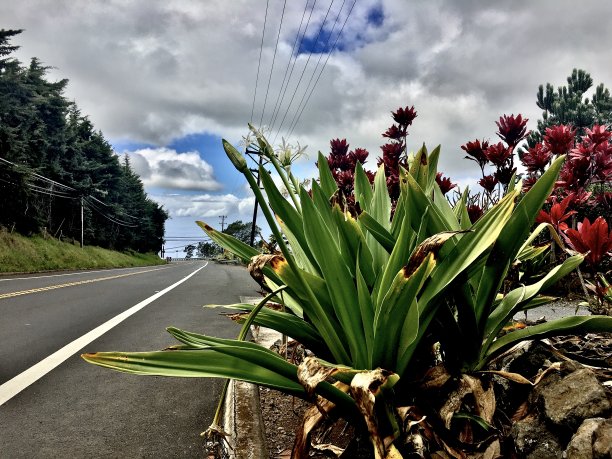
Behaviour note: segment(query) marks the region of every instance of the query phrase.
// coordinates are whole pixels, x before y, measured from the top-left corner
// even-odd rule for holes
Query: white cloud
[[[133,169],[141,178],[146,187],[153,187],[188,190],[216,191],[221,189],[222,185],[215,179],[212,166],[202,159],[197,152],[178,153],[174,150],[166,148],[159,148],[155,149],[148,148],[123,153],[129,153]]]
[[[232,194],[214,195],[216,194],[165,194],[151,195],[152,199],[162,204],[172,217],[191,217],[195,219],[205,219],[216,218],[221,215],[227,215],[233,218],[245,218],[249,217],[253,210],[254,202],[254,197],[250,197],[242,198]]]
[[[414,105],[419,113],[409,139],[411,148],[442,143],[441,165],[448,174],[466,175],[472,164],[461,159],[460,145],[477,137],[495,138],[495,119],[505,113],[523,113],[533,129],[541,113],[534,103],[539,83],[563,84],[574,66],[588,70],[596,81],[612,85],[612,70],[608,58],[612,32],[603,19],[612,15],[612,2],[589,3],[578,9],[571,0],[542,0],[538,2],[439,1],[359,0],[344,30],[343,51],[333,54],[292,136],[309,145],[309,152],[327,151],[330,138],[346,137],[353,147],[360,146],[370,149],[373,164],[383,140],[379,135],[391,123],[389,112],[401,106]],[[213,133],[237,142],[250,119],[264,15],[265,3],[240,0],[150,2],[146,0],[122,1],[31,0],[22,2],[0,2],[0,14],[6,27],[27,29],[13,41],[22,47],[17,56],[24,61],[35,55],[52,68],[52,77],[71,79],[65,94],[76,102],[107,137],[165,145],[171,140],[195,132]],[[263,122],[269,124],[306,1],[288,2]],[[271,0],[253,121],[260,121],[283,1]],[[299,56],[276,126],[280,123],[308,57]],[[318,2],[307,35],[314,38],[329,3]],[[374,27],[367,19],[369,10],[380,5],[385,19],[381,27]],[[280,135],[292,122],[302,91],[298,90]],[[308,83],[318,56],[313,56],[302,80],[302,88]],[[186,177],[187,184],[200,178]],[[335,18],[335,5],[329,16]]]

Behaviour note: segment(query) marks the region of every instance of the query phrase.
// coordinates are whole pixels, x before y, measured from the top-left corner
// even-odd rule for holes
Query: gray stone
[[[604,418],[594,418],[590,419],[586,419],[581,425],[570,441],[566,450],[565,456],[569,459],[593,459],[593,435],[595,431],[605,420]]]
[[[528,459],[558,459],[562,458],[562,449],[557,438],[550,432],[546,426],[540,419],[534,417],[530,417],[519,421],[514,424],[511,431],[517,453],[523,458]]]
[[[593,435],[593,459],[612,459],[612,419],[607,419],[598,426]]]
[[[610,403],[602,386],[592,372],[587,369],[580,369],[564,377],[560,381],[549,384],[540,391],[545,415],[548,420],[561,427],[574,431],[586,418],[605,417],[610,410]]]

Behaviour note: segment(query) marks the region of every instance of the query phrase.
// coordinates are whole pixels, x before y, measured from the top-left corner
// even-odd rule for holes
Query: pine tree
[[[584,130],[591,127],[595,124],[612,124],[612,98],[609,91],[602,83],[597,86],[590,98],[585,95],[593,85],[593,79],[585,70],[573,69],[572,74],[567,77],[567,85],[559,87],[555,90],[552,84],[540,85],[538,89],[536,102],[539,108],[543,110],[542,119],[538,121],[537,130],[532,131],[527,140],[530,147],[534,147],[537,143],[542,141],[546,128],[559,124],[571,125],[576,129],[578,136],[584,135]]]

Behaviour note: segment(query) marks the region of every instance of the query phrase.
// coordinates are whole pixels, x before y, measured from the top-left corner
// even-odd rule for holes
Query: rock
[[[562,458],[562,449],[557,438],[551,433],[543,422],[539,418],[533,417],[529,417],[515,423],[512,428],[511,432],[514,442],[516,450],[522,458],[529,459],[558,459]]]
[[[544,414],[548,420],[564,429],[574,431],[586,418],[605,417],[610,410],[610,403],[603,388],[593,373],[587,369],[579,369],[557,381],[549,383],[539,391],[543,406]]]
[[[592,418],[584,421],[571,439],[566,449],[565,456],[569,459],[593,459],[593,435],[597,428],[606,420],[603,418]]]
[[[607,419],[598,426],[593,435],[593,459],[612,459],[612,419]]]

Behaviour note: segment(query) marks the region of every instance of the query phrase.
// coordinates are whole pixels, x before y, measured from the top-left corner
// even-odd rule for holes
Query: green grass
[[[0,230],[0,273],[33,272],[56,270],[61,270],[126,267],[155,265],[166,263],[155,254],[142,254],[134,252],[119,252],[86,245],[82,250],[78,245],[58,241],[51,238],[46,239],[40,236],[26,237]]]

